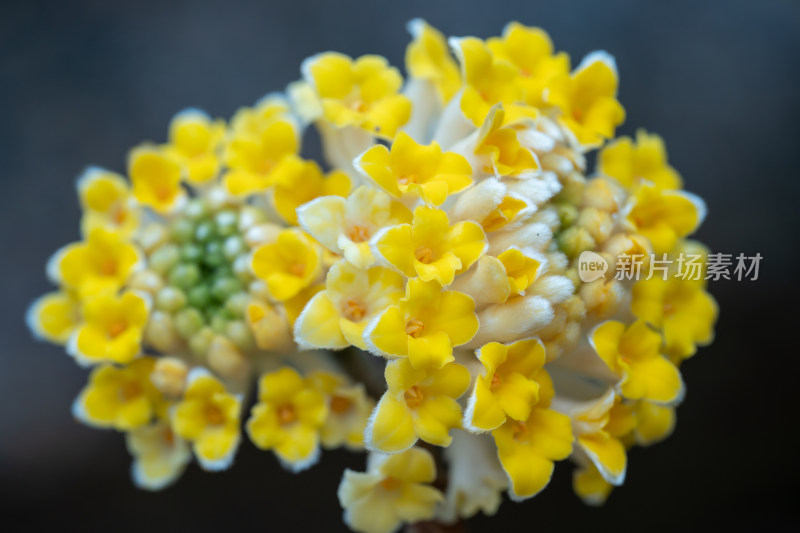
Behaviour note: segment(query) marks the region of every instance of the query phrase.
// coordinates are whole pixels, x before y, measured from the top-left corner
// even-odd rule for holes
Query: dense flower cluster
[[[369,454],[366,472],[346,471],[338,491],[346,523],[355,530],[378,533],[421,520],[451,521],[497,510],[504,491],[517,501],[534,496],[548,484],[557,460],[575,461],[574,491],[588,503],[599,504],[625,479],[628,448],[660,441],[672,431],[684,387],[678,365],[712,339],[717,308],[702,282],[675,277],[628,280],[613,276],[619,258],[639,254],[673,258],[684,252],[707,254],[701,244],[686,239],[704,219],[703,201],[684,191],[659,137],[640,130],[635,139],[613,137],[625,114],[617,98],[618,77],[614,61],[606,52],[591,53],[575,69],[542,30],[512,22],[499,38],[444,38],[435,28],[415,19],[406,56],[407,80],[381,56],[350,57],[329,51],[302,63],[303,79],[239,112],[227,123],[192,109],[173,117],[166,144],[146,144],[131,150],[126,177],[92,167],[77,182],[82,211],[82,240],[58,250],[47,269],[58,289],[33,303],[27,318],[36,336],[63,345],[79,364],[92,368],[89,381],[74,403],[74,416],[89,425],[123,431],[134,459],[133,478],[141,488],[160,489],[175,480],[194,457],[206,471],[229,468],[245,431],[256,447],[273,451],[282,464],[296,472],[315,464],[322,448],[367,449]],[[300,155],[302,133],[311,123],[320,131],[327,170]],[[612,266],[603,277],[584,283],[578,274],[578,256],[585,251],[596,252]],[[600,147],[596,170],[587,177],[585,154]],[[384,381],[375,382],[374,363],[385,360]],[[447,480],[435,479],[447,467]]]

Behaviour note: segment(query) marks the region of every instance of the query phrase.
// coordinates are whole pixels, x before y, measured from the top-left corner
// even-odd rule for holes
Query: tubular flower
[[[659,189],[679,189],[682,185],[681,177],[667,162],[666,150],[663,141],[659,135],[649,134],[643,130],[638,130],[635,143],[628,137],[622,137],[611,143],[599,152],[598,165],[599,173],[613,178],[626,188],[632,188],[643,183],[649,183]]]
[[[272,451],[289,471],[308,469],[329,449],[369,450],[366,473],[346,471],[338,492],[348,526],[361,532],[387,532],[418,521],[452,522],[497,511],[505,493],[518,500],[534,496],[548,484],[558,460],[574,461],[573,489],[587,504],[601,504],[629,471],[628,448],[656,443],[672,434],[684,387],[678,365],[713,338],[718,309],[706,286],[711,253],[689,237],[706,215],[702,200],[682,190],[680,175],[669,164],[663,139],[651,133],[613,139],[626,113],[617,99],[619,80],[613,58],[605,53],[590,53],[576,69],[542,29],[511,22],[500,36],[449,38],[419,18],[408,25],[412,38],[405,55],[407,78],[378,55],[351,57],[328,51],[307,59],[285,92],[272,93],[224,120],[190,109],[173,116],[166,139],[131,150],[126,174],[90,167],[78,180],[82,240],[61,248],[48,263],[47,274],[56,287],[30,305],[25,319],[35,337],[59,344],[82,365],[92,365],[89,381],[72,406],[76,418],[88,425],[125,431],[135,485],[154,491],[173,483],[194,459],[207,471],[231,467],[244,431],[257,448]],[[302,143],[311,127],[320,135],[321,158],[306,158]],[[250,415],[242,417],[243,395],[260,384]],[[594,171],[586,169],[595,148],[600,149]],[[437,469],[446,474],[432,487]]]
[[[387,268],[375,267],[365,270],[357,269],[345,261],[339,261],[331,267],[327,275],[326,288],[312,297],[295,323],[295,337],[301,345],[317,348],[341,349],[351,345],[366,349],[366,345],[363,338],[365,328],[370,321],[390,305],[397,305],[403,294],[403,277]]]
[[[388,307],[367,326],[364,336],[368,349],[374,353],[392,358],[397,357],[407,357],[414,368],[433,367],[440,368],[454,360],[453,348],[469,342],[478,328],[478,320],[474,310],[474,300],[461,292],[442,290],[437,282],[424,282],[419,277],[407,281],[405,297],[396,304]]]
[[[84,212],[81,223],[83,234],[88,235],[95,228],[101,228],[124,235],[131,235],[138,225],[138,212],[129,187],[122,176],[96,167],[90,167],[78,178],[77,185],[79,198]]]
[[[620,389],[623,396],[630,399],[646,399],[662,403],[669,403],[678,400],[683,392],[683,385],[679,371],[670,361],[660,354],[662,339],[659,333],[649,328],[645,322],[640,320],[627,327],[623,323],[616,321],[608,321],[595,328],[590,337],[591,344],[599,356],[611,371],[621,376]]]
[[[390,533],[397,530],[402,523],[407,522],[411,523],[432,518],[437,504],[442,501],[443,497],[440,491],[430,485],[436,479],[436,469],[433,457],[429,452],[421,448],[412,448],[404,452],[392,455],[370,454],[367,472],[363,473],[346,470],[338,490],[338,498],[344,510],[344,522],[356,531],[374,533]]]
[[[303,470],[313,465],[319,458],[319,432],[329,412],[323,394],[315,388],[310,380],[304,379],[293,369],[285,367],[275,372],[263,375],[259,383],[259,402],[254,406],[246,428],[251,439],[259,448],[274,451],[282,464],[294,471]]]
[[[376,136],[391,139],[399,127],[407,122],[411,110],[411,103],[408,98],[398,93],[402,84],[402,77],[395,67],[390,67],[384,58],[372,55],[364,56],[354,60],[342,54],[329,52],[307,59],[302,68],[307,82],[311,84],[321,102],[323,118],[337,127],[353,126],[361,128]]]
[[[130,363],[140,352],[143,333],[148,317],[148,297],[128,291],[118,297],[110,294],[100,295],[87,301],[84,305],[82,313],[84,323],[77,330],[69,348],[70,353],[82,364],[89,365],[101,362],[110,362],[122,364]]]
[[[241,398],[227,392],[223,384],[205,371],[196,371],[187,377],[187,387],[182,401],[175,406],[172,412],[171,423],[172,431],[180,437],[192,443],[194,453],[202,467],[207,470],[213,471],[226,469],[232,461],[240,442],[240,431],[239,426],[241,407]]]
[[[461,407],[456,401],[467,389],[470,377],[467,369],[456,363],[450,363],[438,369],[418,369],[413,367],[406,358],[387,363],[385,375],[388,389],[378,403],[366,429],[365,440],[368,448],[389,453],[399,452],[408,449],[419,439],[438,446],[448,446],[452,440],[449,431],[461,425]]]
[[[135,360],[128,367],[120,368],[109,365],[100,366],[93,370],[89,383],[74,402],[72,411],[74,416],[88,425],[103,428],[112,428],[122,431],[140,427],[148,423],[154,416],[161,400],[161,394],[150,381],[149,377],[155,362],[152,358],[146,357]]]
[[[187,109],[175,115],[169,125],[169,143],[164,146],[165,153],[179,162],[189,183],[196,185],[207,184],[217,176],[221,165],[221,151],[226,130],[224,122],[220,120],[213,121],[205,112],[195,109]]]
[[[467,160],[461,155],[450,152],[443,152],[435,141],[429,146],[421,146],[405,133],[401,132],[396,136],[390,150],[380,144],[373,146],[361,155],[356,162],[356,167],[364,176],[373,181],[382,189],[396,198],[411,193],[423,199],[427,203],[439,206],[447,199],[448,195],[460,192],[472,183],[472,170]]]
[[[357,268],[367,268],[374,263],[375,259],[370,249],[370,241],[381,228],[410,222],[412,217],[410,211],[402,204],[375,188],[364,186],[357,189],[345,199],[338,196],[325,196],[312,201],[298,209],[299,224],[331,252],[341,255]]]
[[[467,270],[487,249],[485,234],[479,224],[471,221],[463,221],[450,225],[446,212],[438,209],[421,206],[414,211],[412,223],[391,227],[381,232],[375,239],[374,248],[381,258],[407,276],[417,275],[424,282],[436,280],[443,286],[450,285],[457,274]]]

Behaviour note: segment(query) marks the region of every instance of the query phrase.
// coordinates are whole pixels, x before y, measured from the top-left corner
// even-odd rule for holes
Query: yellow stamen
[[[297,415],[293,405],[287,403],[282,405],[277,408],[277,412],[278,420],[281,425],[287,425],[292,423],[297,420]]]
[[[405,392],[404,397],[407,404],[411,409],[418,407],[422,402],[424,398],[424,395],[421,389],[417,386],[413,386]]]
[[[368,228],[358,225],[353,225],[347,232],[347,236],[351,241],[356,242],[364,242],[368,240],[370,236]]]
[[[220,425],[224,423],[225,419],[221,410],[217,407],[213,405],[208,405],[205,410],[205,417],[208,423],[212,425]]]
[[[347,300],[342,307],[342,315],[348,320],[355,322],[361,321],[366,316],[366,308],[362,302],[355,300]]]
[[[420,335],[424,329],[424,323],[420,320],[416,318],[412,318],[407,321],[405,329],[406,334],[416,338]]]
[[[352,403],[350,399],[339,396],[332,396],[330,404],[330,408],[331,412],[338,414],[342,414],[350,410]]]
[[[415,252],[415,258],[419,261],[426,264],[430,263],[432,259],[433,253],[431,249],[426,247],[419,247]]]

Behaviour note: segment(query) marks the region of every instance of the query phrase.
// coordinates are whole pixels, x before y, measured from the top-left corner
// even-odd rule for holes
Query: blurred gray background
[[[29,302],[49,289],[43,265],[55,249],[79,237],[74,178],[88,163],[123,171],[127,149],[144,140],[162,141],[172,113],[192,105],[223,117],[298,78],[301,60],[328,48],[352,55],[377,52],[402,67],[408,20],[419,15],[449,35],[497,36],[509,19],[543,27],[577,62],[583,54],[602,47],[616,56],[621,76],[620,98],[629,113],[620,134],[644,127],[664,135],[672,163],[683,175],[687,188],[706,198],[710,214],[698,236],[716,251],[763,255],[758,282],[719,282],[710,287],[722,306],[716,342],[684,365],[688,396],[678,412],[677,433],[653,449],[632,451],[627,481],[600,510],[584,507],[570,491],[570,466],[561,464],[548,491],[523,504],[504,503],[498,517],[471,521],[471,530],[552,530],[596,527],[661,531],[728,523],[729,529],[769,531],[797,522],[796,369],[798,184],[797,153],[800,137],[800,3],[790,0],[640,2],[632,0],[490,2],[483,1],[312,2],[107,2],[98,0],[73,2],[3,1],[0,5],[0,337],[0,515],[4,527],[166,531],[175,528],[295,531],[343,529],[335,491],[343,467],[363,468],[363,457],[343,452],[326,453],[318,466],[298,476],[282,471],[273,457],[245,442],[232,470],[208,475],[193,465],[177,486],[153,495],[133,489],[128,478],[129,459],[120,434],[89,429],[73,421],[68,408],[88,376],[60,348],[33,342],[22,320]]]

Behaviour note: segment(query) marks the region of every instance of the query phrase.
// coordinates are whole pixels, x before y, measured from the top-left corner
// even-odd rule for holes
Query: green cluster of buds
[[[191,201],[179,217],[172,221],[168,240],[151,252],[148,261],[149,267],[164,278],[165,286],[156,294],[155,308],[172,316],[175,330],[187,342],[194,355],[204,355],[214,335],[224,335],[238,347],[245,350],[252,347],[253,341],[250,331],[243,318],[249,298],[248,286],[253,279],[249,265],[249,248],[239,229],[240,215],[236,207],[226,206],[215,209],[206,199],[196,198]]]

